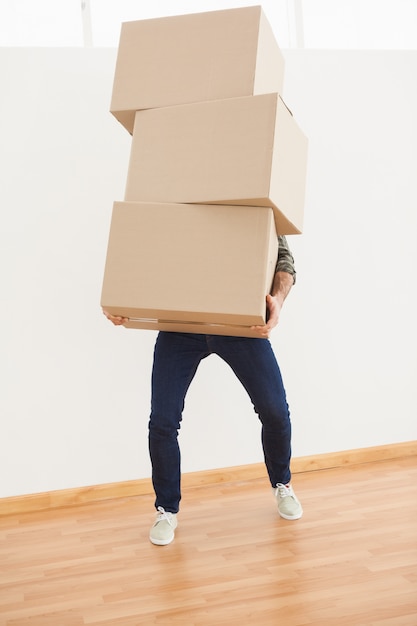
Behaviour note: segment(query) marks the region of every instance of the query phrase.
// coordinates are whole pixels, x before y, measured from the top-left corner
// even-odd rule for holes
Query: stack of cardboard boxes
[[[281,97],[284,73],[284,61],[269,24],[260,6],[128,22],[122,25],[110,111],[133,136],[124,202],[114,203],[104,275],[101,306],[112,314],[129,318],[126,327],[245,336],[254,336],[251,326],[264,324],[266,320],[266,294],[270,292],[278,250],[277,234],[301,233],[303,218],[307,152],[307,141]]]

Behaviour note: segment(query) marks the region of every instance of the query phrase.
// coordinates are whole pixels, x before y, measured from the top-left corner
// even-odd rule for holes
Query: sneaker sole
[[[301,518],[303,514],[303,511],[302,511],[298,514],[292,516],[282,513],[278,510],[279,515],[284,519],[289,520],[296,520]]]
[[[149,538],[151,543],[154,545],[162,546],[170,544],[174,539],[174,535],[170,538],[165,540],[155,539],[150,536]]]

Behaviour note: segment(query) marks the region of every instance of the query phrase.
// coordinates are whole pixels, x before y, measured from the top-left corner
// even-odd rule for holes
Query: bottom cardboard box
[[[130,318],[125,327],[159,330],[239,336],[256,336],[250,326],[266,324],[266,296],[270,291],[275,270],[278,248],[273,209],[265,207],[126,202],[114,202],[100,305],[111,314]]]

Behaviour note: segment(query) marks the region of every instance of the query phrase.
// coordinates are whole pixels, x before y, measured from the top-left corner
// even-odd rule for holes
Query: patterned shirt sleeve
[[[294,259],[285,236],[279,234],[278,238],[278,242],[279,246],[278,251],[278,256],[276,265],[275,272],[281,271],[286,272],[292,275],[295,284],[296,278],[296,272],[294,263]]]

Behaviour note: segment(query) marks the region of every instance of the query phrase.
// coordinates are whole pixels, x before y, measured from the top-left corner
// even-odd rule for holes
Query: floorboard
[[[304,518],[291,522],[279,518],[269,486],[261,479],[185,489],[174,543],[164,547],[151,546],[147,537],[153,518],[153,497],[146,495],[0,518],[0,626],[134,626],[138,625],[229,626],[253,624],[257,626],[417,626],[417,457],[406,458],[296,474],[293,485],[304,507]]]

